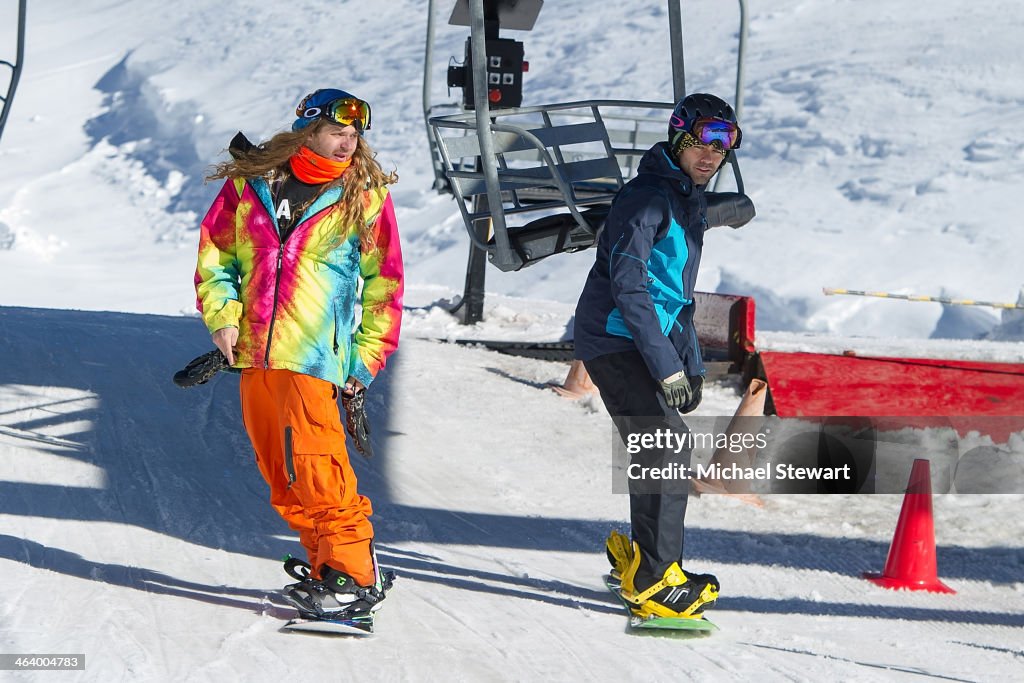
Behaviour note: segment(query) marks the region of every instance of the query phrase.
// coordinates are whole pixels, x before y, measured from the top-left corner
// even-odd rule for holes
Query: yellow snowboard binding
[[[719,581],[711,574],[688,574],[676,563],[671,564],[660,579],[647,587],[636,587],[635,580],[641,557],[638,547],[634,541],[630,547],[629,565],[621,572],[621,597],[628,603],[634,616],[641,619],[666,618],[701,619],[704,610],[715,602],[719,595]],[[611,546],[609,537],[609,555],[611,555]]]
[[[633,557],[633,548],[632,543],[628,537],[616,530],[612,530],[606,542],[606,554],[612,567],[610,574],[613,579],[620,580],[623,574],[631,564]]]

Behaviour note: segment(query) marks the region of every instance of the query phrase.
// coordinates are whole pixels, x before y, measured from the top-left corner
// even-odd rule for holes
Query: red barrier
[[[752,297],[736,295],[701,292],[696,292],[694,298],[696,305],[694,323],[698,333],[699,342],[704,349],[716,349],[725,351],[734,368],[733,372],[741,372],[745,366],[746,361],[755,351],[754,339],[755,329],[755,301]]]
[[[775,413],[783,417],[812,416],[835,416],[898,417],[891,426],[952,426],[962,435],[973,430],[988,434],[997,442],[1005,442],[1011,433],[1024,430],[1024,364],[930,359],[869,357],[846,355],[761,351],[759,356]],[[919,416],[916,420],[900,416]]]

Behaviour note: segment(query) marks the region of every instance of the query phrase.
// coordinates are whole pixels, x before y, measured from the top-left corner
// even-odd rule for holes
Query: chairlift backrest
[[[506,230],[516,255],[505,260],[490,258],[502,270],[517,270],[557,252],[578,250],[593,245],[601,226],[595,217],[604,213],[619,189],[635,175],[640,158],[652,144],[665,138],[665,120],[673,104],[666,103],[601,100],[492,111],[490,129],[492,158],[486,157],[473,113],[435,117],[429,120],[445,172],[467,225],[479,220],[492,220],[494,230]],[[492,209],[486,199],[487,188],[483,164],[496,168],[502,207]],[[550,219],[555,212],[564,216],[560,240],[538,242],[534,227],[547,234],[556,223]],[[474,236],[478,247],[494,256],[496,250],[494,240],[484,243]]]

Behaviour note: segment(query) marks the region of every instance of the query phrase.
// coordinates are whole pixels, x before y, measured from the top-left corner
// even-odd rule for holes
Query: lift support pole
[[[672,67],[674,103],[686,96],[684,57],[682,33],[683,29],[681,7],[681,0],[668,0],[668,6],[671,62]]]
[[[497,4],[491,0],[470,0],[472,59],[475,66],[472,74],[477,128],[480,141],[480,165],[487,181],[488,193],[476,200],[481,203],[473,208],[476,212],[490,206],[500,206],[501,196],[498,190],[497,167],[494,161],[493,139],[490,134],[490,123],[488,95],[486,40],[498,38],[499,24]],[[474,324],[483,320],[486,271],[486,253],[471,244],[464,291],[462,324]],[[485,243],[489,238],[490,220],[477,220],[474,226],[477,236]],[[504,231],[496,231],[495,238],[504,254],[509,252],[508,238]]]
[[[15,61],[12,63],[5,60],[0,60],[0,66],[6,66],[12,68],[12,73],[6,94],[1,98],[3,105],[0,111],[0,136],[1,138],[7,120],[21,73],[24,55],[25,29],[25,21],[27,0],[19,0],[17,27],[17,43]]]

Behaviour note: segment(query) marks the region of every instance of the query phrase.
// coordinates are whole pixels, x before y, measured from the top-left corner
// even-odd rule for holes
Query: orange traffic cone
[[[927,459],[915,459],[898,522],[889,551],[883,573],[864,573],[865,577],[883,587],[893,589],[924,590],[932,592],[951,593],[957,592],[938,580],[931,493],[930,465]]]

